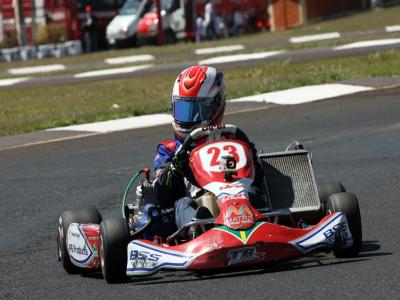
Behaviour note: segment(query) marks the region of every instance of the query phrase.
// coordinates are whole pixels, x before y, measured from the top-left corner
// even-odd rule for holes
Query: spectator
[[[90,5],[87,5],[85,9],[85,15],[84,32],[84,36],[85,52],[90,52],[97,51],[98,47],[97,36],[97,20],[95,16],[93,15],[92,10]]]
[[[218,38],[228,38],[228,32],[227,27],[225,23],[224,19],[221,14],[217,15],[216,14],[214,25],[215,23],[215,30],[217,34]]]
[[[204,25],[205,29],[206,37],[207,40],[211,39],[213,40],[217,39],[217,35],[215,29],[215,24],[214,8],[212,3],[211,1],[213,0],[208,0],[205,6],[205,16]]]
[[[196,19],[196,42],[199,42],[204,40],[205,38],[205,32],[204,19],[200,16],[199,15]]]
[[[244,15],[238,6],[233,15],[233,34],[236,35],[243,33],[244,27]]]

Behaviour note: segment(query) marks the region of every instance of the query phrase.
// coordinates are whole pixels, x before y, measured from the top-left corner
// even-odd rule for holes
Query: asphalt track
[[[321,254],[290,262],[271,264],[259,269],[241,270],[235,273],[219,273],[212,276],[197,276],[190,272],[163,271],[153,276],[126,283],[107,285],[100,274],[66,275],[56,257],[56,227],[58,215],[65,209],[96,205],[106,218],[118,214],[121,194],[131,174],[151,162],[156,144],[162,139],[170,136],[171,130],[169,126],[122,132],[10,150],[0,151],[0,298],[69,298],[97,299],[101,298],[180,299],[279,299],[283,298],[330,299],[338,297],[364,299],[398,299],[400,291],[399,219],[400,129],[400,88],[372,92],[296,106],[277,106],[249,113],[231,115],[225,120],[240,126],[256,143],[258,148],[268,151],[280,151],[294,139],[298,139],[312,152],[316,176],[319,181],[340,180],[359,197],[363,222],[364,240],[361,255],[352,259],[335,259],[332,254]]]
[[[232,61],[224,63],[212,65],[224,71],[228,69],[239,68],[253,66],[257,66],[261,63],[294,62],[302,62],[326,59],[340,58],[354,56],[366,55],[377,51],[394,50],[400,49],[400,44],[392,44],[394,45],[375,46],[358,48],[354,48],[343,50],[334,50],[332,47],[328,48],[323,48],[305,49],[286,51],[280,54],[265,58],[242,61]],[[168,74],[172,73],[176,74],[193,64],[193,61],[176,63],[156,65],[150,68],[140,70],[128,73],[124,73],[111,75],[106,75],[93,77],[75,78],[74,75],[63,75],[47,77],[42,77],[34,78],[8,86],[0,86],[0,90],[5,89],[10,89],[32,87],[40,87],[57,85],[72,84],[97,81],[109,79],[132,78],[145,75],[152,76],[150,75]]]

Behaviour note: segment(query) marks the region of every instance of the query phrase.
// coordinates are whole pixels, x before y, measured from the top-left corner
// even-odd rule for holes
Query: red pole
[[[164,41],[162,26],[161,6],[161,4],[160,0],[156,0],[157,9],[158,25],[157,42],[159,46],[162,46]]]
[[[80,35],[78,20],[77,4],[76,0],[64,0],[65,16],[66,27],[68,32],[68,40],[76,40],[81,38]]]

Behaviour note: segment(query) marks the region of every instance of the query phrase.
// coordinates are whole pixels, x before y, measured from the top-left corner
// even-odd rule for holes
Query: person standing
[[[217,39],[217,34],[215,28],[215,19],[213,3],[211,1],[213,0],[208,0],[205,6],[204,16],[205,20],[204,19],[204,24],[206,35],[206,39],[209,40],[213,40]]]
[[[84,36],[85,52],[90,52],[97,51],[98,46],[97,37],[97,21],[95,16],[93,15],[92,10],[90,5],[87,5],[85,9],[85,15],[84,32]]]
[[[201,16],[198,16],[196,19],[196,32],[195,41],[198,42],[203,41],[205,39],[205,35],[204,20]]]
[[[244,26],[244,17],[243,13],[240,8],[238,6],[233,15],[233,34],[235,35],[239,35],[243,32]]]

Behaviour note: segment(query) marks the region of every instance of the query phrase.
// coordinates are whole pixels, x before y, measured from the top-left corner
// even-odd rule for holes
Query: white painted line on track
[[[304,43],[308,42],[326,40],[340,38],[341,36],[342,35],[338,32],[332,32],[330,33],[318,34],[314,35],[310,35],[294,37],[293,37],[288,40],[292,43]]]
[[[74,78],[79,78],[96,77],[110,75],[122,74],[134,72],[140,70],[146,69],[151,67],[154,65],[141,65],[137,66],[128,67],[120,68],[107,69],[92,71],[76,74],[75,73]]]
[[[395,32],[400,31],[400,25],[394,25],[392,26],[386,26],[385,29],[386,32]]]
[[[168,124],[171,124],[172,118],[170,114],[154,114],[152,115],[147,115],[107,121],[85,124],[77,125],[48,129],[45,131],[75,131],[88,132],[103,133],[119,131],[142,128],[151,127]]]
[[[230,45],[228,46],[224,46],[209,48],[205,48],[197,49],[195,50],[195,54],[199,55],[203,55],[216,53],[227,52],[238,51],[243,50],[246,48],[242,45]]]
[[[202,65],[213,64],[219,64],[231,62],[244,61],[252,60],[261,59],[268,57],[277,55],[282,53],[285,51],[281,50],[283,51],[275,51],[263,52],[247,54],[239,54],[235,55],[221,56],[203,60],[198,62],[198,64]]]
[[[0,87],[5,86],[9,86],[14,85],[18,83],[26,81],[30,79],[29,77],[23,77],[19,78],[5,79],[1,79],[0,82]]]
[[[104,60],[105,62],[106,63],[112,65],[121,64],[132,63],[148,61],[154,60],[156,58],[152,55],[146,54],[142,55],[126,56],[121,57],[109,58]]]
[[[14,68],[8,69],[8,74],[19,75],[35,74],[40,73],[47,73],[66,70],[65,69],[67,68],[63,65],[61,64],[55,64],[51,65],[45,65],[30,67],[18,68]]]
[[[283,105],[290,105],[306,103],[340,96],[352,94],[365,91],[373,90],[375,88],[343,84],[323,84],[321,85],[316,85],[300,87],[281,91],[277,91],[263,94],[239,98],[230,101],[235,102],[260,102]]]
[[[352,94],[365,91],[374,90],[374,88],[368,87],[343,84],[325,84],[321,85],[307,86],[280,91],[234,99],[228,102],[260,102],[283,105],[291,105],[311,102],[340,96]],[[45,131],[74,131],[90,133],[99,133],[97,134],[112,132],[134,129],[151,127],[163,125],[171,124],[172,118],[170,114],[154,114],[107,121],[85,124],[48,129]]]
[[[400,39],[383,39],[379,40],[376,40],[362,41],[344,45],[335,47],[332,49],[336,51],[358,48],[369,47],[380,46],[398,44],[400,43]]]

